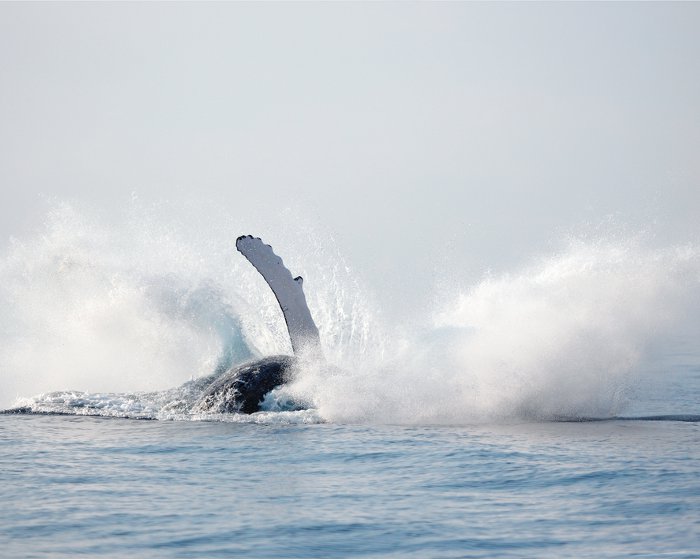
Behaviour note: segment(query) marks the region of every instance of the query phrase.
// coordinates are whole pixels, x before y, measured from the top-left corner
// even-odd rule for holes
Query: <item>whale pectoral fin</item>
[[[291,272],[285,267],[281,258],[275,254],[270,245],[266,245],[261,239],[248,235],[239,237],[236,241],[237,250],[242,253],[263,277],[273,292],[282,310],[294,352],[298,356],[302,354],[319,358],[323,357],[320,341],[319,333],[309,310],[303,290],[303,278],[299,276],[293,279]]]

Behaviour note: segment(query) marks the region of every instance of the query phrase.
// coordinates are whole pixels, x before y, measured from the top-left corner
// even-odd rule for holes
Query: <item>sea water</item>
[[[573,240],[563,249],[503,275],[489,275],[466,288],[443,289],[432,313],[410,325],[388,324],[338,253],[296,238],[281,254],[294,273],[304,274],[306,292],[332,368],[301,368],[290,384],[268,395],[261,412],[251,415],[193,415],[189,411],[195,380],[246,359],[290,350],[274,299],[253,272],[234,259],[227,225],[213,223],[203,235],[139,213],[122,224],[105,224],[63,205],[48,217],[44,231],[12,243],[0,266],[2,408],[21,406],[37,414],[0,415],[0,555],[4,557],[219,557],[460,556],[697,557],[700,553],[700,357],[697,316],[700,257],[694,246],[654,247],[636,238]],[[305,402],[306,410],[295,410],[288,402]]]
[[[463,557],[467,556],[556,557],[697,557],[700,552],[699,422],[617,421],[574,423],[530,423],[460,426],[418,426],[150,421],[64,416],[0,417],[1,555],[5,557],[236,557]]]

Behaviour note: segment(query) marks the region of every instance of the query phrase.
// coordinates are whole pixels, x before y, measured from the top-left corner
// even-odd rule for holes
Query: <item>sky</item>
[[[446,267],[467,278],[519,265],[535,255],[555,250],[564,237],[613,228],[648,231],[658,244],[697,242],[700,232],[700,3],[380,3],[4,3],[0,3],[0,241],[29,234],[41,224],[47,207],[59,200],[89,205],[108,215],[137,198],[145,203],[204,201],[235,215],[300,216],[333,238],[343,256],[391,307],[405,307],[390,296],[400,283],[402,299],[428,291]],[[266,234],[262,231],[231,231],[231,241],[241,233]]]

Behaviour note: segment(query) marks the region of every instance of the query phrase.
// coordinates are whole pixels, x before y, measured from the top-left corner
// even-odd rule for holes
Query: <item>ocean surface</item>
[[[66,415],[0,415],[0,555],[4,557],[651,557],[698,557],[700,553],[700,419],[697,415],[700,368],[694,366],[670,375],[669,384],[651,400],[636,402],[637,411],[661,415],[649,421],[631,411],[632,419],[576,422],[511,422],[430,426],[374,425],[304,421],[267,413],[216,421],[148,420]]]
[[[0,557],[699,557],[700,553],[700,252],[694,245],[662,247],[635,236],[567,240],[558,249],[505,272],[466,281],[443,273],[424,302],[411,301],[398,285],[391,297],[408,305],[407,321],[388,320],[380,302],[324,236],[315,239],[302,229],[277,231],[265,236],[293,273],[303,275],[306,296],[331,368],[301,366],[288,384],[272,391],[256,414],[192,414],[205,378],[251,358],[292,352],[278,304],[259,274],[233,249],[234,234],[256,231],[210,219],[207,229],[186,218],[171,224],[166,216],[135,210],[123,223],[103,222],[63,204],[48,216],[43,230],[12,241],[0,261],[0,409],[18,407],[33,414],[0,414]]]

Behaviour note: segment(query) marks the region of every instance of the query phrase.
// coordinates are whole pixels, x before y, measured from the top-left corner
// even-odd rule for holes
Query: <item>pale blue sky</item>
[[[447,258],[467,276],[489,267],[509,267],[534,254],[551,250],[569,232],[593,229],[610,218],[633,229],[653,227],[658,242],[698,241],[700,226],[700,3],[622,3],[76,3],[0,3],[0,236],[22,235],[38,225],[45,207],[42,196],[88,203],[109,211],[127,204],[133,191],[144,201],[205,199],[235,215],[295,208],[333,233],[345,257],[383,293],[409,273],[410,292],[424,289]]]

